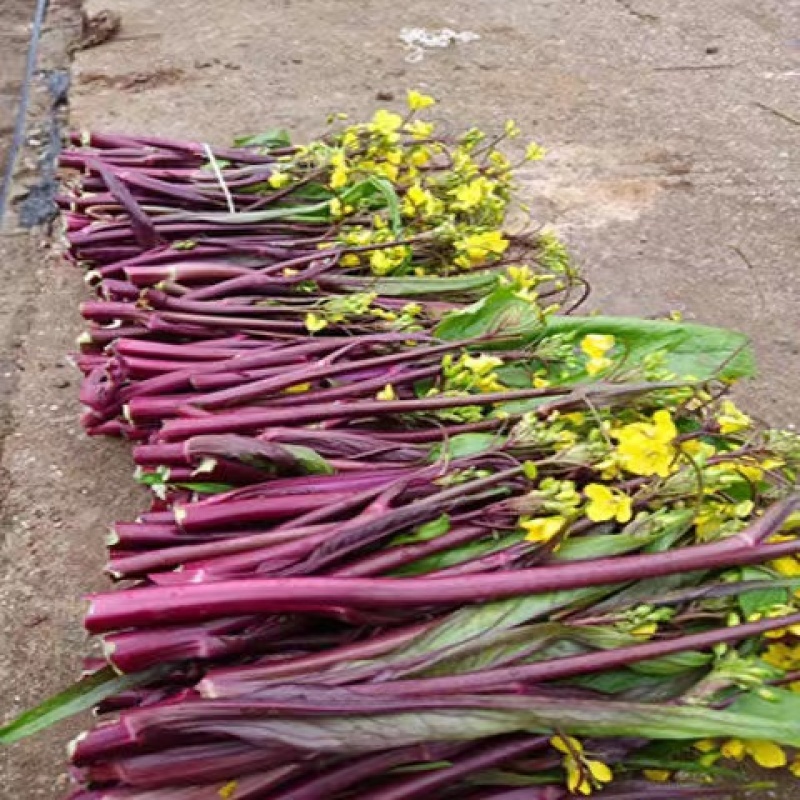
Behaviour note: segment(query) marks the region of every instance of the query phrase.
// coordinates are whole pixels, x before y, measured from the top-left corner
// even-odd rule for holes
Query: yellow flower
[[[785,556],[772,561],[769,565],[780,574],[788,578],[792,578],[800,576],[800,561],[795,557],[789,556]]]
[[[330,176],[329,185],[331,189],[338,190],[347,185],[349,173],[345,166],[335,166]]]
[[[503,360],[495,356],[491,356],[484,354],[473,356],[466,354],[458,360],[458,365],[479,376],[485,376],[489,374],[498,367],[503,365]]]
[[[537,277],[527,265],[517,266],[512,265],[507,268],[506,273],[502,280],[513,288],[520,291],[528,290],[535,287],[537,283]]]
[[[397,166],[402,163],[404,156],[404,151],[400,148],[396,147],[384,152],[383,156],[386,161],[391,164]]]
[[[604,371],[613,365],[613,360],[609,358],[604,357],[602,358],[593,358],[588,361],[586,365],[586,370],[588,375],[593,376]]]
[[[341,257],[339,262],[341,266],[346,267],[354,267],[360,265],[360,259],[358,255],[353,253],[347,253]]]
[[[681,443],[681,451],[698,461],[704,462],[717,452],[714,446],[698,439],[691,439]]]
[[[329,205],[331,216],[335,218],[339,218],[345,215],[353,212],[354,208],[350,205],[345,205],[339,198],[335,197],[329,201]]]
[[[495,168],[494,172],[505,172],[511,169],[511,162],[507,157],[498,151],[494,150],[488,156],[489,160]],[[519,204],[524,212],[530,209],[528,207],[522,208],[523,204]]]
[[[793,671],[800,668],[800,644],[792,647],[782,642],[771,643],[761,655],[761,659],[767,663],[779,669],[786,671]]]
[[[404,198],[403,207],[403,212],[408,216],[415,216],[418,212],[422,212],[427,217],[435,216],[441,213],[443,207],[441,201],[434,197],[432,193],[424,188],[418,183],[414,183],[409,187]]]
[[[376,317],[385,321],[390,322],[394,322],[398,320],[398,315],[394,312],[388,311],[384,309],[377,308],[375,309],[371,309],[371,314]]]
[[[373,131],[386,136],[392,136],[403,125],[403,118],[398,114],[381,109],[375,113],[369,126]]]
[[[573,737],[566,737],[556,736],[551,738],[551,743],[554,748],[564,754],[563,765],[567,775],[567,786],[570,792],[577,792],[584,795],[589,795],[593,790],[613,780],[612,770],[603,762],[585,757],[581,743]]]
[[[377,275],[385,275],[389,274],[397,267],[403,263],[405,256],[405,250],[401,247],[395,247],[376,250],[370,253],[369,259],[372,272]]]
[[[219,797],[223,800],[230,800],[233,796],[237,789],[238,785],[237,780],[232,780],[221,787],[218,791]]]
[[[512,118],[506,121],[504,128],[504,132],[507,137],[512,139],[517,137],[522,132],[517,124]]]
[[[665,782],[670,779],[671,775],[670,771],[659,769],[643,769],[643,774],[648,780],[659,782]]]
[[[391,163],[385,162],[377,163],[372,166],[372,172],[388,179],[392,182],[396,181],[399,174],[399,170],[397,166]]]
[[[633,635],[647,639],[652,637],[658,630],[658,624],[655,622],[646,622],[634,628],[629,632]]]
[[[770,769],[784,767],[787,763],[787,756],[780,746],[773,742],[765,740],[750,740],[730,739],[722,745],[721,752],[724,757],[740,761],[748,754],[759,766]]]
[[[494,230],[489,232],[468,235],[456,243],[457,250],[463,253],[471,264],[477,264],[481,263],[491,256],[500,256],[508,248],[509,244],[500,231]]]
[[[313,313],[309,312],[305,317],[304,323],[306,328],[309,332],[314,333],[322,330],[328,326],[328,322],[323,318],[320,317]]]
[[[559,534],[566,524],[566,518],[557,514],[556,516],[544,517],[529,519],[524,518],[520,520],[520,526],[526,533],[525,540],[538,543],[545,543],[549,541]]]
[[[291,182],[291,177],[288,173],[280,171],[276,171],[271,174],[267,180],[268,184],[273,188],[280,188]]]
[[[790,771],[797,777],[800,777],[800,754],[797,754],[789,767]]]
[[[311,388],[312,384],[308,382],[296,384],[285,389],[283,391],[284,394],[298,394],[308,392]]]
[[[421,93],[415,90],[409,90],[407,94],[407,104],[410,110],[415,111],[427,108],[435,104],[435,99],[430,96]]]
[[[703,505],[699,510],[695,518],[695,527],[698,540],[705,540],[713,538],[726,531],[725,526],[729,521],[749,517],[753,510],[754,505],[752,501],[748,500],[736,504],[710,502]]]
[[[581,339],[580,346],[584,353],[591,358],[600,358],[606,355],[615,345],[615,338],[613,335],[593,334],[588,334]]]
[[[483,180],[480,178],[459,186],[451,192],[456,201],[453,205],[454,208],[461,210],[468,210],[480,204],[484,198],[485,190]]]
[[[525,153],[525,161],[536,161],[541,160],[545,155],[547,151],[535,142],[531,142],[527,147]]]
[[[664,409],[655,412],[651,423],[643,422],[629,424],[611,432],[612,436],[618,440],[616,454],[621,466],[629,472],[642,476],[657,475],[665,478],[671,473],[676,450],[671,443],[677,434],[670,412]]]
[[[428,149],[423,147],[415,147],[411,152],[409,160],[414,167],[421,167],[426,165],[431,159],[431,155]]]
[[[586,366],[587,373],[592,376],[610,367],[614,362],[605,355],[614,347],[615,341],[614,335],[590,334],[581,339],[580,346],[584,353],[589,356],[589,360]]]
[[[725,400],[722,404],[720,415],[716,418],[720,428],[720,432],[724,435],[735,433],[745,430],[751,425],[751,418],[739,410],[733,402],[729,400]]]
[[[435,125],[429,122],[425,122],[421,120],[413,120],[406,125],[404,129],[409,134],[415,139],[421,140],[430,138],[435,129]]]
[[[376,394],[376,399],[385,401],[389,401],[396,400],[397,396],[393,387],[391,384],[387,384],[385,387]]]
[[[583,491],[590,501],[586,509],[586,514],[589,519],[596,522],[600,522],[613,519],[621,523],[628,522],[632,517],[632,499],[619,490],[600,484],[588,484]]]

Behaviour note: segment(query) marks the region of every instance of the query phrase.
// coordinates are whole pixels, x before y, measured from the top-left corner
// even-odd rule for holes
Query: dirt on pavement
[[[761,366],[761,377],[743,390],[747,407],[778,425],[800,418],[800,279],[797,272],[800,111],[800,4],[795,0],[573,0],[456,0],[392,2],[388,0],[169,0],[90,0],[88,12],[108,8],[121,14],[122,28],[109,42],[75,55],[69,99],[71,124],[78,128],[156,133],[226,143],[236,134],[279,126],[305,137],[317,134],[333,110],[362,118],[381,106],[398,107],[408,87],[420,88],[441,99],[436,114],[449,127],[499,128],[509,116],[550,151],[548,160],[522,169],[520,187],[539,219],[556,224],[594,287],[589,306],[621,314],[658,315],[678,309],[689,319],[739,328],[754,337]],[[0,310],[0,430],[2,434],[0,600],[0,715],[15,713],[73,679],[89,646],[81,630],[82,594],[102,586],[103,536],[112,519],[133,517],[142,502],[133,485],[127,445],[83,438],[78,425],[77,376],[64,361],[81,326],[77,306],[84,293],[80,276],[60,261],[46,235],[12,228],[0,240],[3,277]],[[63,744],[81,726],[76,721],[0,753],[0,797],[54,799],[65,787]],[[34,2],[4,0],[0,13],[0,76],[0,133],[0,149],[5,143]],[[74,2],[52,0],[42,58],[49,69],[62,63],[79,21]],[[415,56],[399,39],[403,27],[475,32],[479,38]],[[28,149],[18,185],[23,187],[35,173],[35,155]],[[768,796],[792,797],[790,787]]]

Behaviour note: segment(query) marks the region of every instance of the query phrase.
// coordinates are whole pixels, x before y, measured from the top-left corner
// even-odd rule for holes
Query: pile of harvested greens
[[[0,741],[15,741],[76,710],[96,706],[101,720],[71,746],[75,800],[447,800],[563,800],[595,793],[606,800],[730,797],[742,788],[736,760],[800,771],[800,611],[797,603],[800,437],[756,424],[726,396],[732,382],[753,372],[749,345],[738,333],[675,321],[574,315],[587,290],[555,236],[532,225],[512,199],[514,165],[497,147],[519,133],[511,121],[499,137],[472,130],[452,139],[418,115],[434,100],[410,91],[406,116],[382,109],[367,123],[335,126],[319,141],[296,147],[280,130],[241,140],[232,149],[140,136],[86,135],[62,156],[67,192],[62,199],[71,259],[84,268],[97,297],[82,307],[88,326],[79,353],[86,431],[132,439],[138,480],[152,488],[152,506],[135,520],[114,524],[107,572],[125,588],[92,596],[85,627],[102,638],[106,660],[89,660],[81,683],[0,730]],[[519,159],[537,161],[543,151],[530,144]]]

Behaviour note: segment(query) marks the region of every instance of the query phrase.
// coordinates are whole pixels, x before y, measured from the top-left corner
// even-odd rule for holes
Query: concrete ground
[[[106,0],[87,7],[120,11],[123,29],[115,40],[78,54],[72,66],[70,116],[73,127],[170,134],[225,144],[234,134],[283,125],[304,138],[321,130],[328,112],[345,111],[360,119],[383,105],[400,105],[406,88],[418,87],[440,98],[437,114],[448,126],[498,128],[508,116],[550,151],[549,160],[523,170],[519,184],[539,218],[557,225],[595,289],[589,306],[620,314],[657,315],[678,308],[690,319],[740,328],[754,337],[762,375],[742,392],[750,410],[779,425],[800,418],[800,279],[797,272],[800,115],[800,2],[796,0],[504,0],[405,0],[261,0]],[[16,712],[72,680],[88,645],[80,629],[81,593],[101,586],[102,536],[110,520],[132,516],[140,506],[124,444],[84,439],[77,427],[76,377],[63,360],[81,326],[75,309],[84,292],[80,277],[59,262],[46,235],[10,230],[0,241],[4,280],[0,286],[2,481],[2,551],[0,585],[0,716]],[[77,727],[68,725],[0,753],[0,798],[57,798],[64,786],[62,745]],[[32,0],[3,0],[0,18],[0,148],[6,140]],[[481,39],[425,53],[413,63],[398,36],[407,27],[475,32]],[[75,1],[52,0],[44,59],[58,64],[77,22]],[[31,179],[32,163],[22,163],[21,184]],[[771,797],[800,797],[788,786]]]

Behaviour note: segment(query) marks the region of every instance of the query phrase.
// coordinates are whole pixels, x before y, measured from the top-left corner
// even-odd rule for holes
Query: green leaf
[[[434,463],[445,457],[450,459],[463,458],[485,452],[500,444],[505,440],[495,434],[478,433],[457,434],[444,442],[431,448],[428,458],[430,462]]]
[[[418,527],[413,531],[409,533],[394,537],[391,541],[391,546],[401,545],[428,541],[446,533],[450,530],[450,518],[447,514],[443,514],[438,518],[426,523]]]
[[[452,762],[446,761],[439,761],[437,762],[424,762],[397,767],[391,770],[391,774],[400,774],[426,772],[442,769],[452,766]]]
[[[752,376],[756,373],[754,355],[748,338],[743,334],[722,328],[672,321],[600,316],[590,317],[552,316],[547,319],[545,335],[574,333],[578,338],[590,334],[611,334],[627,354],[626,364],[638,365],[645,356],[662,350],[666,352],[665,368],[681,377],[690,376],[699,380],[705,380],[715,377],[728,380]]]
[[[236,488],[233,485],[224,483],[214,482],[181,482],[173,484],[177,487],[185,489],[201,494],[216,494],[226,492]]]
[[[495,371],[500,382],[506,386],[515,389],[527,389],[532,387],[532,372],[530,368],[525,366],[514,364],[507,364],[500,367]]]
[[[369,289],[383,296],[411,297],[432,295],[439,296],[484,290],[488,290],[497,283],[497,274],[488,272],[449,277],[396,277],[380,278],[373,280],[362,281],[365,289]]]
[[[570,679],[566,683],[582,687],[607,694],[619,694],[635,689],[643,688],[647,690],[648,694],[662,683],[661,679],[644,675],[637,675],[628,669],[620,669],[606,672],[594,673]]]
[[[335,473],[335,469],[324,458],[311,448],[305,446],[299,445],[282,444],[281,447],[288,451],[296,460],[306,474],[322,474],[331,475]]]
[[[493,630],[506,630],[529,621],[547,616],[556,611],[571,607],[582,607],[616,590],[617,586],[550,592],[481,604],[456,611],[433,629],[413,641],[401,651],[404,656],[419,656],[465,642]]]
[[[487,536],[480,540],[471,542],[442,552],[436,553],[397,569],[392,574],[398,576],[408,576],[421,575],[454,566],[485,556],[514,544],[522,538],[522,534],[510,534],[502,537],[494,536]]]
[[[294,189],[292,193],[293,198],[309,201],[321,201],[325,200],[329,201],[336,196],[328,187],[323,184],[317,183],[310,183],[308,184],[303,184]]]
[[[135,475],[135,481],[144,486],[150,487],[161,486],[169,481],[169,469],[165,467],[158,467],[156,470],[151,472],[137,471]]]
[[[143,672],[126,675],[118,675],[110,665],[89,676],[83,678],[67,689],[51,697],[36,707],[25,712],[0,729],[0,744],[10,744],[39,732],[71,716],[89,710],[102,701],[123,691],[147,684],[161,677],[173,668],[161,665]]]
[[[789,593],[785,588],[771,587],[743,592],[738,598],[738,603],[745,617],[768,610],[774,606],[784,604],[788,601]],[[776,577],[770,570],[753,567],[741,569],[741,580],[762,580]]]
[[[567,539],[554,554],[554,560],[563,561],[584,560],[611,556],[633,551],[645,546],[658,535],[643,536],[639,534],[632,534],[618,533],[620,534],[585,536],[574,539]]]
[[[259,147],[269,149],[275,149],[291,146],[291,141],[289,133],[283,129],[273,128],[258,134],[242,136],[234,138],[234,145],[237,147]]]
[[[708,666],[714,660],[711,654],[692,651],[684,652],[636,663],[630,665],[631,670],[645,675],[662,676],[668,676]]]
[[[800,695],[792,691],[778,687],[768,687],[770,700],[760,696],[755,692],[750,692],[741,696],[729,707],[731,712],[745,714],[764,718],[774,726],[774,732],[768,732],[766,736],[758,737],[781,743],[790,744],[782,738],[782,732],[797,727],[800,723]],[[746,738],[744,735],[737,738]]]
[[[543,324],[535,308],[529,302],[517,297],[512,287],[498,286],[487,296],[461,310],[449,313],[435,329],[435,336],[445,340],[458,340],[490,335],[507,336],[536,336],[543,328]]]
[[[385,202],[385,206],[388,210],[392,231],[396,238],[402,238],[403,229],[399,198],[398,197],[394,187],[387,179],[373,176],[366,181],[373,186],[374,186]]]

